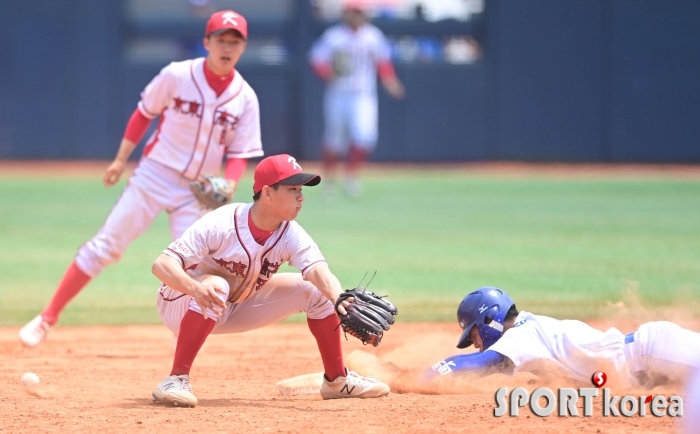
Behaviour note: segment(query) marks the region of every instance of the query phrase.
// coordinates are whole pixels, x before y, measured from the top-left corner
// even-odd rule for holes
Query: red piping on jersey
[[[168,286],[162,283],[161,282],[161,287],[159,291],[159,294],[164,301],[168,301],[169,302],[174,301],[186,295],[187,294],[182,293],[182,294],[173,298],[166,298],[163,294],[164,287],[166,287]]]
[[[166,117],[165,114],[167,110],[163,112],[163,113],[158,124],[156,132],[153,137],[153,139],[150,143],[146,145],[143,152],[144,156],[148,156],[155,146],[157,144],[159,135],[160,134],[162,125]]]
[[[202,116],[200,116],[196,135],[195,136],[195,140],[192,154],[182,173],[184,177],[184,175],[187,171],[196,153],[199,134],[201,127],[202,120]],[[193,70],[193,66],[194,62],[192,62],[190,67],[191,77],[202,99],[202,115],[204,112],[204,106],[205,100],[203,94],[200,89],[194,76]]]
[[[319,260],[314,262],[310,264],[301,271],[302,275],[304,275],[307,269],[312,266],[318,263],[323,262],[327,262],[324,258],[323,260]]]
[[[184,258],[179,253],[174,250],[170,248],[165,249],[168,250],[172,252],[177,255],[180,260],[183,270],[185,270],[185,265]]]
[[[205,150],[203,156],[199,169],[197,172],[197,177],[198,179],[200,174],[208,153],[211,143],[211,139],[216,121],[216,113],[219,108],[224,105],[236,98],[240,93],[246,82],[242,81],[241,86],[238,90],[232,97],[215,107],[212,115],[213,119],[212,125],[209,136],[207,140],[207,145]]]
[[[270,247],[267,251],[265,251],[261,257],[261,268],[265,257],[276,245],[282,238],[289,226],[289,222],[285,222],[286,224],[284,228],[277,239]]]
[[[248,258],[248,262],[249,266],[248,266],[245,274],[243,277],[243,281],[245,281],[250,271],[250,265],[252,265],[252,261],[251,256],[249,252],[241,238],[239,232],[239,228],[237,216],[240,206],[234,210],[234,226],[236,230],[236,235],[240,244],[244,249],[246,253]]]
[[[208,67],[206,59],[203,63],[204,69],[203,67],[205,78],[209,86],[215,93],[218,99],[228,87],[232,82],[234,78],[235,74],[235,69],[232,69],[230,73],[225,76],[221,76],[217,75]]]
[[[264,246],[265,242],[273,235],[275,231],[266,231],[261,229],[256,226],[252,220],[252,213],[248,212],[248,226],[251,233],[254,239],[259,245]]]

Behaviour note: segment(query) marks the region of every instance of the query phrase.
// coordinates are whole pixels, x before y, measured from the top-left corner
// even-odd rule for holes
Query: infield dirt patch
[[[319,395],[282,397],[274,387],[277,381],[294,376],[323,370],[314,340],[305,324],[283,324],[242,334],[210,337],[195,363],[192,373],[192,383],[200,404],[194,409],[162,407],[151,403],[150,391],[169,371],[174,350],[172,335],[162,326],[98,327],[56,327],[44,345],[32,350],[22,348],[17,339],[17,328],[0,328],[0,363],[4,366],[0,399],[0,432],[25,433],[54,432],[161,433],[174,430],[179,433],[318,432],[348,433],[397,432],[516,432],[522,434],[576,432],[585,433],[677,433],[683,418],[660,417],[603,418],[598,400],[592,417],[537,417],[524,407],[517,418],[493,416],[495,390],[504,384],[534,388],[540,380],[528,375],[490,377],[448,390],[432,389],[418,390],[412,385],[393,385],[403,391],[381,399],[323,401]],[[356,349],[406,368],[424,367],[459,351],[454,347],[459,331],[456,324],[396,324],[379,348],[364,347],[353,338],[343,343],[347,361]],[[37,373],[41,379],[38,397],[27,393],[19,381],[22,374],[29,371]],[[672,389],[645,391],[669,395],[683,392]],[[617,325],[623,333],[633,330],[638,324]],[[597,322],[595,326],[603,329],[611,324]],[[625,391],[613,389],[613,393],[623,395]]]

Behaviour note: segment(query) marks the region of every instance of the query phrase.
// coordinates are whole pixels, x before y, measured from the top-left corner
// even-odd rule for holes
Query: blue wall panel
[[[656,1],[618,0],[611,3],[612,23],[611,34],[610,119],[610,158],[617,161],[700,161],[700,2],[677,0]]]
[[[492,132],[496,148],[494,157],[504,159],[547,160],[600,160],[603,140],[601,126],[603,95],[603,16],[601,2],[588,0],[539,0],[535,1],[497,1],[488,3],[489,13],[495,14],[497,25],[490,29],[488,50],[497,64],[492,88],[496,106],[494,111],[496,131]]]
[[[0,158],[104,158],[114,151],[106,152],[106,147],[116,139],[114,114],[120,110],[120,84],[119,69],[121,52],[120,7],[119,2],[78,0],[71,2],[37,1],[33,2],[0,2],[0,26],[3,30],[0,52],[3,60],[3,81],[8,80],[4,86],[0,106]]]
[[[405,83],[408,91],[403,113],[403,124],[398,132],[403,133],[405,144],[404,160],[418,161],[483,160],[489,158],[486,140],[486,106],[485,65],[477,64],[466,66],[434,65],[424,69],[412,69],[406,74]],[[395,132],[385,130],[385,135]],[[387,155],[386,159],[391,161],[391,155]]]
[[[400,64],[396,68],[408,91],[405,101],[393,101],[380,89],[380,136],[375,161],[430,161],[504,159],[554,161],[609,161],[700,162],[700,2],[681,0],[488,0],[478,36],[484,45],[485,60],[472,65]],[[127,119],[138,100],[141,89],[164,65],[133,66],[126,61],[125,46],[133,35],[124,15],[123,0],[31,0],[0,2],[0,159],[112,159],[116,151]],[[319,24],[310,22],[307,0],[298,0],[299,15],[280,29],[290,46],[291,61],[284,65],[241,65],[241,71],[259,95],[264,144],[268,153],[291,152],[302,158],[318,158],[322,127],[322,84],[307,67],[305,55]],[[404,25],[398,22],[385,23],[396,32],[413,27],[429,34],[469,29],[456,22],[432,24],[415,21]],[[270,36],[276,29],[267,27]]]
[[[407,88],[405,100],[393,100],[379,84],[379,138],[376,150],[372,157],[373,161],[415,161],[420,162],[462,160],[483,160],[488,158],[486,139],[487,118],[486,105],[485,64],[467,66],[439,65],[397,66],[397,74]],[[302,147],[304,158],[319,158],[323,127],[322,107],[323,87],[321,81],[307,72],[304,78],[306,89],[303,96],[303,142]]]
[[[284,70],[266,68],[242,67],[240,72],[255,91],[260,102],[261,131],[265,155],[272,155],[282,153],[288,153],[297,154],[295,147],[298,142],[296,125],[298,114],[293,101],[295,87],[292,83],[294,78],[294,74]]]

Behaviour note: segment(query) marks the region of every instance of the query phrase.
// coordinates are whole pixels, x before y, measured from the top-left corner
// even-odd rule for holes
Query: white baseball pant
[[[279,273],[272,276],[268,282],[248,299],[241,303],[227,303],[227,307],[219,318],[211,310],[207,309],[207,316],[217,322],[212,334],[222,334],[239,333],[264,327],[284,319],[296,313],[305,312],[309,319],[322,319],[334,313],[333,304],[311,283],[303,280],[300,273]],[[191,296],[185,295],[162,284],[157,300],[158,312],[163,322],[175,335],[179,335],[180,323],[188,309],[202,314],[202,310]],[[199,281],[213,279],[217,280],[226,293],[219,296],[226,301],[230,289],[225,279],[210,275],[195,278]]]
[[[700,369],[700,334],[683,328],[671,322],[660,321],[642,324],[636,332],[627,335],[624,350],[631,374],[641,372],[653,383],[662,382],[666,379],[676,383],[685,383],[696,370]],[[645,381],[640,381],[643,386]]]
[[[339,154],[346,153],[350,145],[359,147],[369,152],[373,151],[376,145],[378,134],[378,102],[375,94],[365,92],[347,91],[328,89],[324,97],[324,118],[325,122],[324,141],[324,147]]]
[[[95,236],[81,247],[76,256],[75,261],[79,268],[89,276],[95,278],[106,266],[119,260],[131,242],[146,231],[160,211],[165,210],[168,214],[172,240],[179,238],[186,229],[209,211],[202,207],[191,192],[188,179],[184,178],[179,172],[143,157],[117,203],[110,213],[104,225]]]

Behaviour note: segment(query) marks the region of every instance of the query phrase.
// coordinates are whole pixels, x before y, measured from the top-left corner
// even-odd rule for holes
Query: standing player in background
[[[119,181],[129,157],[142,137],[152,119],[160,116],[158,127],[146,145],[140,162],[123,193],[98,234],[82,246],[60,282],[51,301],[42,313],[20,330],[19,336],[24,346],[33,347],[41,343],[69,301],[108,265],[118,261],[130,243],[147,229],[159,212],[165,210],[169,217],[171,236],[175,239],[209,210],[200,205],[190,189],[190,181],[201,179],[201,175],[220,173],[224,156],[227,160],[225,174],[233,189],[245,170],[248,158],[263,156],[260,133],[258,100],[253,90],[234,68],[246,48],[247,22],[243,16],[230,10],[213,13],[207,24],[203,42],[208,57],[172,63],[161,70],[141,94],[141,99],[130,119],[116,157],[107,169],[103,181],[108,189]]]
[[[327,195],[333,196],[335,187],[335,170],[340,158],[346,154],[346,174],[345,185],[346,193],[355,198],[362,193],[357,178],[360,167],[373,151],[376,145],[378,133],[378,106],[376,84],[377,71],[385,90],[394,98],[401,99],[404,95],[404,88],[396,75],[390,59],[389,46],[381,30],[369,23],[366,14],[356,2],[345,2],[343,10],[343,22],[328,28],[310,50],[310,62],[315,72],[327,83],[324,98],[324,116],[325,128],[322,147]]]
[[[390,387],[372,377],[362,377],[344,367],[341,345],[339,320],[333,307],[343,316],[352,299],[338,301],[343,290],[336,276],[331,273],[325,259],[312,239],[295,220],[302,207],[304,197],[301,187],[319,185],[320,176],[305,173],[293,157],[283,154],[265,158],[255,169],[252,204],[235,203],[221,207],[200,219],[158,256],[152,268],[153,274],[162,281],[158,299],[158,310],[163,322],[178,338],[171,373],[151,392],[155,403],[192,407],[198,403],[190,385],[189,374],[194,360],[209,334],[239,333],[263,327],[302,311],[306,313],[308,326],[317,341],[325,372],[320,393],[324,399],[343,398],[372,398],[387,395]],[[285,262],[299,269],[302,273],[276,273]]]
[[[594,373],[611,368],[616,371],[615,379],[625,385],[651,388],[669,381],[680,384],[685,383],[696,369],[700,369],[700,334],[680,327],[674,323],[663,321],[642,324],[637,331],[624,335],[614,327],[604,332],[597,330],[580,321],[572,320],[560,320],[517,310],[515,304],[507,294],[498,288],[484,287],[470,293],[462,300],[457,313],[459,323],[463,330],[457,348],[467,348],[473,344],[481,352],[452,356],[433,365],[433,374],[450,375],[461,372],[472,372],[485,375],[495,372],[511,373],[520,371],[536,373],[543,369],[553,369],[574,380],[588,382]],[[614,378],[610,371],[607,378]]]

